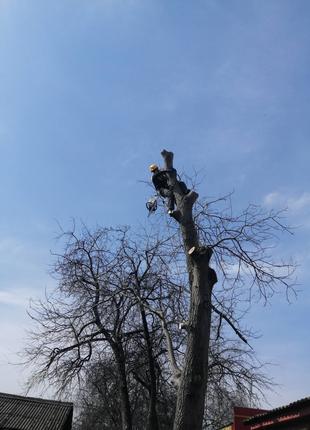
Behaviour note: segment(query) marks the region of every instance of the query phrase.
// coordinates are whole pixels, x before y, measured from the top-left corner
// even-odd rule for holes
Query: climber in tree
[[[174,190],[172,186],[169,185],[169,177],[166,170],[160,170],[156,164],[151,164],[149,169],[152,173],[152,181],[155,188],[159,193],[163,197],[167,199],[168,215],[172,215],[174,210],[175,204]],[[184,182],[178,181],[179,187],[184,195],[188,193],[189,191],[186,186]],[[176,177],[177,174],[175,169],[172,170]]]

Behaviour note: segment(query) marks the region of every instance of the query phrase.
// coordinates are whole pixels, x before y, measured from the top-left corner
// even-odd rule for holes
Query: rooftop
[[[265,413],[257,415],[246,420],[245,423],[250,425],[255,424],[264,420],[271,419],[281,414],[286,413],[284,414],[289,414],[303,408],[310,407],[310,397],[307,397],[291,403],[290,404],[273,409]]]
[[[73,404],[69,402],[65,402],[13,395],[12,394],[0,393],[0,429],[3,430],[57,430],[70,430],[71,426],[73,409]]]

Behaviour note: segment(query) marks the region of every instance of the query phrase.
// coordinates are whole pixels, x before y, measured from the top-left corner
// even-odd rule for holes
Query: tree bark
[[[119,387],[121,406],[121,412],[122,430],[132,430],[132,419],[130,403],[128,389],[127,379],[126,375],[125,358],[123,348],[121,344],[115,344],[113,348],[117,364],[119,379]]]
[[[208,359],[211,317],[211,298],[212,288],[217,280],[215,271],[208,266],[212,253],[210,248],[199,246],[198,237],[192,214],[193,205],[198,197],[198,193],[191,191],[185,195],[179,185],[176,172],[173,168],[173,153],[163,149],[162,154],[169,177],[169,184],[174,193],[177,209],[173,216],[180,225],[186,256],[191,291],[190,308],[188,321],[187,342],[183,369],[180,384],[178,391],[176,410],[173,430],[202,430],[208,371]]]
[[[157,411],[156,412],[157,396],[157,388],[155,366],[155,360],[153,355],[153,351],[152,344],[148,327],[146,315],[143,305],[140,305],[140,311],[143,325],[144,333],[147,349],[148,363],[150,375],[149,397],[149,408],[148,413],[146,430],[159,430]]]

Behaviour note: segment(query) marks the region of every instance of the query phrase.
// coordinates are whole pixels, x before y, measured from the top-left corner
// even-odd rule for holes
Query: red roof
[[[262,414],[260,414],[246,420],[244,424],[252,430],[260,428],[268,427],[275,424],[283,423],[283,422],[287,423],[290,421],[307,417],[310,417],[310,396],[291,403],[287,405],[280,407],[274,409]]]

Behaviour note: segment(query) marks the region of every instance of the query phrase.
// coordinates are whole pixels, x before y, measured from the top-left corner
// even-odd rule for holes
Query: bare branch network
[[[233,402],[233,398],[254,401],[272,383],[264,374],[262,366],[249,344],[256,334],[244,327],[244,317],[254,299],[270,300],[274,293],[283,290],[287,296],[294,291],[294,263],[275,260],[275,246],[281,234],[290,232],[283,219],[283,212],[267,212],[252,204],[237,216],[232,213],[231,195],[212,201],[198,200],[198,194],[181,186],[173,165],[173,153],[162,151],[168,184],[173,193],[176,206],[167,230],[154,223],[152,228],[134,233],[129,227],[87,229],[86,225],[61,234],[63,250],[54,256],[55,260],[53,271],[58,287],[43,299],[32,303],[29,313],[34,323],[25,352],[27,362],[35,369],[30,384],[41,382],[57,386],[60,391],[78,386],[84,406],[92,403],[88,396],[104,399],[97,406],[102,412],[98,419],[99,428],[105,419],[106,428],[164,430],[200,429],[207,424],[219,425],[220,419],[215,412],[216,404]],[[115,397],[115,405],[110,404],[109,395]],[[87,430],[87,418],[83,425]]]

